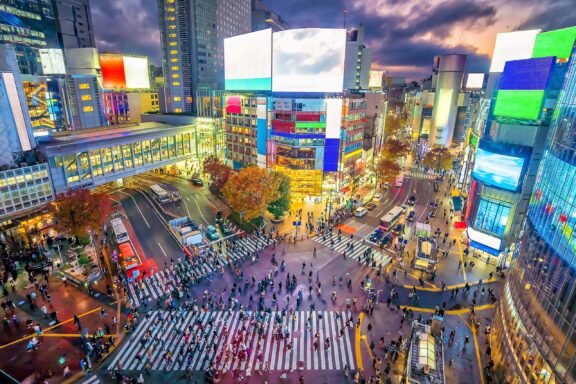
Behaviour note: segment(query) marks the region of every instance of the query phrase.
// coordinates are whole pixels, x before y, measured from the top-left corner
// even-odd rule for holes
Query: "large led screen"
[[[225,90],[271,90],[272,84],[271,73],[272,75],[272,29],[259,31],[245,34],[224,39],[225,71]]]
[[[61,49],[40,49],[39,51],[43,72],[44,75],[62,74],[66,74],[66,70],[63,53]]]
[[[273,53],[272,90],[276,92],[341,92],[343,88],[344,66],[346,35],[346,29],[311,29],[295,29],[277,32],[273,34]]]
[[[493,55],[490,68],[490,72],[503,72],[506,61],[531,58],[536,38],[540,30],[532,30],[511,32],[501,33],[497,34]]]
[[[123,56],[124,70],[126,83],[126,87],[130,89],[150,89],[150,81],[148,60],[147,57],[129,56]]]
[[[472,176],[477,180],[489,185],[500,188],[512,191],[516,191],[518,187],[523,168],[524,162],[523,158],[504,155],[493,153],[478,147],[476,154]]]
[[[567,59],[570,55],[576,39],[576,26],[567,28],[541,33],[537,36],[532,57],[536,58],[541,57],[555,56],[558,59]]]
[[[543,58],[528,59],[520,60],[508,61],[505,65],[504,71],[499,81],[498,89],[502,90],[543,90],[546,88],[550,75],[553,70],[555,63],[554,57],[545,57]]]
[[[544,90],[500,90],[497,95],[496,101],[493,114],[494,116],[532,120],[536,120],[539,118],[542,107],[542,103],[544,96]]]
[[[483,88],[485,74],[483,73],[469,73],[467,77],[465,89],[479,89]]]
[[[100,55],[100,61],[102,73],[103,83],[103,87],[109,89],[115,89],[126,88],[126,81],[124,69],[124,63],[122,55]]]

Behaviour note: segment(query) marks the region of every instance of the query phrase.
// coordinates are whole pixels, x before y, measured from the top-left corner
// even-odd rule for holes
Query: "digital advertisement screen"
[[[40,49],[39,52],[42,65],[43,73],[44,75],[61,74],[66,74],[66,70],[63,52],[61,49]]]
[[[537,120],[540,115],[544,94],[544,90],[499,90],[497,96],[493,114],[496,116],[532,120]]]
[[[541,57],[555,56],[558,59],[566,59],[570,56],[576,37],[576,26],[567,28],[541,33],[537,36],[532,57],[536,58]]]
[[[531,58],[536,38],[536,37],[541,30],[538,29],[534,30],[520,31],[512,32],[498,33],[496,39],[493,55],[490,68],[490,72],[503,72],[506,61]]]
[[[224,39],[225,71],[225,90],[271,90],[272,84],[271,73],[272,75],[272,29],[259,31],[245,34]]]
[[[308,29],[295,29],[277,32],[273,34],[273,56],[272,91],[277,92],[339,92],[343,91],[344,63],[346,40],[346,29],[326,29],[310,28]]]
[[[528,59],[520,60],[508,61],[505,65],[504,71],[499,81],[498,89],[502,90],[544,90],[547,86],[550,75],[553,70],[555,63],[555,57],[545,57],[543,58]]]
[[[371,70],[369,73],[369,88],[382,88],[382,84],[384,75],[384,71],[375,70]]]
[[[126,87],[130,89],[150,89],[150,81],[148,60],[147,57],[129,56],[123,56],[124,70],[126,83]]]
[[[467,231],[467,235],[470,241],[478,243],[486,246],[491,248],[495,250],[499,250],[501,245],[501,239],[484,233],[476,230],[468,226]]]
[[[126,88],[126,79],[124,69],[124,61],[122,55],[100,55],[100,62],[102,73],[103,83],[103,87],[109,89],[115,89]]]
[[[469,73],[467,77],[466,85],[465,88],[468,89],[481,89],[483,86],[485,73]]]
[[[478,148],[476,154],[472,176],[477,180],[486,184],[499,188],[512,191],[516,191],[518,187],[524,164],[524,158],[502,155]]]

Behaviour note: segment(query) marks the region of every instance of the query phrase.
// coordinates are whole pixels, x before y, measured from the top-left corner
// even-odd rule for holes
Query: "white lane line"
[[[143,213],[133,196],[129,194],[122,191],[119,191],[119,192],[128,196],[132,199],[136,207],[140,213],[145,223],[150,230],[151,227],[143,214]]]
[[[165,257],[167,257],[167,255],[164,249],[160,243],[158,243],[158,245],[160,248]]]
[[[198,208],[198,210],[203,219],[206,223],[207,225],[211,225],[210,224],[206,219],[203,214],[196,199],[194,201]]]
[[[209,199],[200,192],[199,193],[204,199],[208,201],[208,203],[214,207],[216,209],[218,209],[218,207],[213,204]]]

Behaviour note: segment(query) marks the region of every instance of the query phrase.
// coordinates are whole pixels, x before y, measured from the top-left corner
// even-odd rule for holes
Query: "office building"
[[[275,32],[290,29],[290,25],[279,15],[275,12],[266,6],[262,0],[252,0],[251,17],[252,31],[257,31],[266,29],[271,28]]]
[[[369,80],[372,57],[372,51],[364,43],[364,26],[360,25],[357,27],[347,30],[347,35],[345,59],[344,89],[354,90],[363,89],[365,90],[369,88]]]
[[[137,123],[141,123],[142,119],[141,115],[148,113],[154,113],[159,111],[159,101],[157,92],[130,92],[126,94],[127,98],[128,110],[128,121]]]
[[[575,245],[576,240],[574,236],[576,189],[576,168],[574,160],[576,129],[576,55],[573,49],[576,32],[576,27],[541,33],[536,36],[533,52],[534,58],[555,57],[556,66],[567,65],[567,72],[553,116],[548,143],[536,173],[536,180],[529,202],[527,217],[514,246],[514,256],[511,267],[495,317],[493,331],[491,335],[492,351],[497,382],[544,383],[572,383],[576,381],[576,331],[574,320],[576,313]],[[524,109],[519,109],[526,114],[531,111]]]
[[[166,112],[179,113],[193,111],[195,105],[193,98],[196,90],[224,89],[224,38],[251,32],[251,0],[187,0],[183,1],[165,0],[158,0],[159,20],[160,27],[163,71],[165,78],[164,89],[161,93],[164,99],[162,103]]]
[[[428,147],[440,146],[449,148],[452,144],[458,109],[457,108],[466,59],[466,55],[448,55],[437,58],[438,64],[438,72],[436,84],[435,99],[428,143]],[[433,85],[435,83],[433,74]]]
[[[56,23],[59,44],[62,49],[96,47],[95,43],[93,29],[89,0],[52,0]]]

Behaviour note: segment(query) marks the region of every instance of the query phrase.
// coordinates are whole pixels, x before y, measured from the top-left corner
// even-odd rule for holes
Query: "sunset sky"
[[[373,67],[386,70],[413,79],[419,79],[428,76],[434,55],[452,53],[465,53],[469,55],[468,71],[487,71],[496,33],[506,31],[537,28],[548,30],[575,25],[576,9],[571,0],[509,0],[505,1],[489,0],[426,0],[265,0],[266,4],[278,13],[294,27],[342,27],[344,23],[344,9],[347,9],[346,27],[350,27],[362,23],[365,27],[367,44],[374,50]],[[94,25],[98,48],[104,51],[135,53],[149,55],[153,63],[160,64],[160,48],[156,0],[100,0],[92,3]]]

